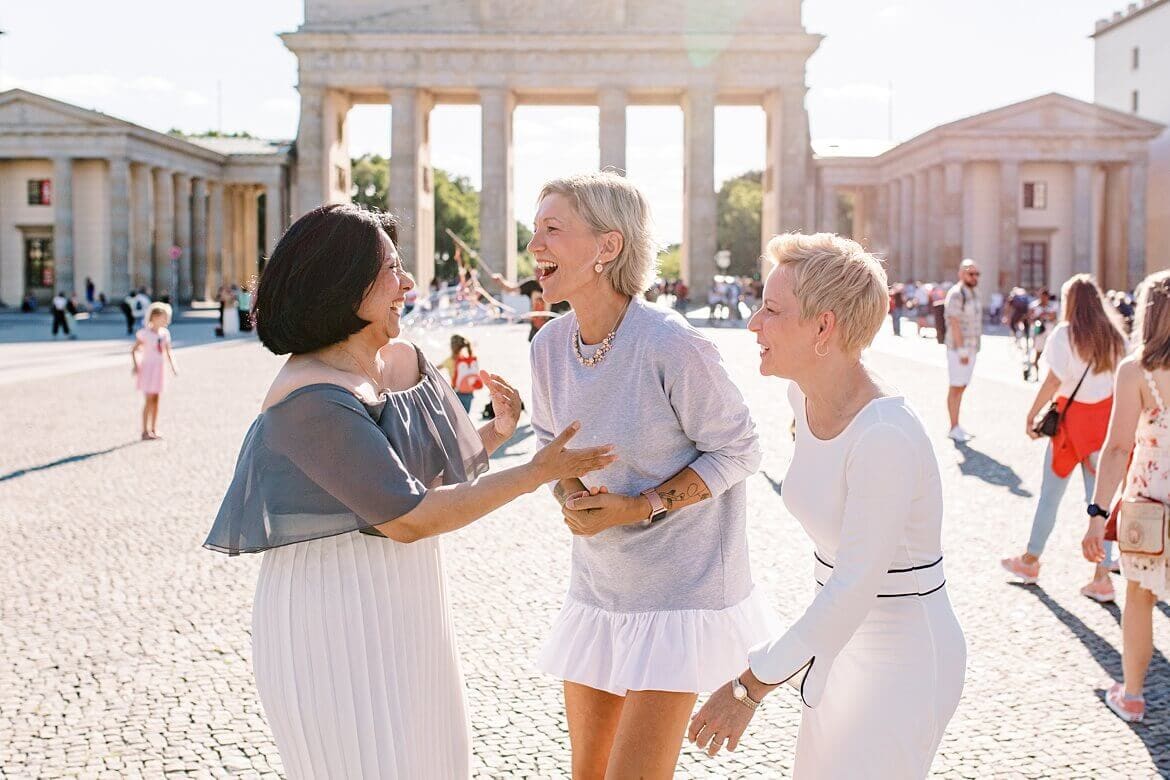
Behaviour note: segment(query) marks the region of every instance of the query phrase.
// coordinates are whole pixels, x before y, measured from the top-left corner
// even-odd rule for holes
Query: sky
[[[0,8],[0,89],[20,87],[157,129],[245,131],[261,137],[294,138],[297,125],[296,60],[276,35],[297,29],[303,18],[302,0],[203,0],[199,3],[160,3],[155,0],[56,0],[52,2],[7,2]],[[813,142],[817,147],[840,142],[903,141],[940,124],[1051,91],[1091,101],[1093,97],[1093,47],[1089,37],[1095,21],[1125,7],[1122,0],[804,0],[805,29],[827,36],[807,65],[808,107]],[[598,167],[597,108],[520,106],[514,117],[516,218],[529,224],[541,183],[548,178]],[[678,241],[681,235],[683,170],[682,115],[678,108],[630,106],[628,113],[627,175],[645,189],[653,205],[660,241]],[[716,182],[764,166],[764,113],[758,108],[725,106],[716,111]],[[479,110],[476,106],[437,106],[431,118],[433,164],[480,183]],[[390,108],[360,105],[350,113],[351,155],[390,151]]]

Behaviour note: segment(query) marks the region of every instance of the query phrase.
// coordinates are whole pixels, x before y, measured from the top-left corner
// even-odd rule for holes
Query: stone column
[[[869,189],[865,187],[854,187],[851,191],[852,204],[851,223],[849,228],[850,238],[860,243],[869,243],[868,231],[870,204],[868,195]]]
[[[243,250],[241,255],[240,286],[251,286],[253,278],[258,273],[259,235],[258,206],[258,188],[252,184],[241,189],[241,205],[243,229],[242,234]]]
[[[269,183],[264,186],[265,202],[265,259],[270,258],[282,234],[283,212],[284,211],[281,194],[281,187],[277,184]]]
[[[299,216],[327,201],[329,190],[329,160],[325,150],[324,111],[325,88],[301,83],[298,87],[301,98],[300,115],[296,143],[296,173],[297,189],[294,200],[294,210]]]
[[[152,282],[153,223],[154,206],[152,170],[149,165],[137,164],[133,168],[133,204],[132,249],[133,287],[138,288],[151,286]]]
[[[54,210],[54,227],[53,240],[54,262],[57,289],[65,291],[67,295],[75,290],[74,269],[74,218],[73,195],[73,160],[67,156],[53,159],[54,165],[52,198]]]
[[[936,282],[942,281],[949,269],[944,270],[942,259],[944,240],[944,222],[945,218],[944,201],[945,195],[943,166],[931,166],[927,171],[927,226],[927,251],[924,264],[925,281]],[[955,275],[957,279],[957,263],[955,263]]]
[[[224,185],[222,199],[222,241],[220,273],[220,286],[233,284],[237,282],[237,242],[236,235],[238,222],[237,217],[237,194],[235,185]]]
[[[901,277],[902,257],[900,245],[900,234],[902,199],[901,194],[902,183],[900,179],[893,179],[885,185],[885,196],[887,212],[887,219],[885,225],[885,243],[887,279],[892,284]]]
[[[810,180],[811,148],[809,142],[808,118],[804,103],[807,89],[803,83],[792,83],[768,93],[765,98],[764,107],[767,118],[766,143],[766,168],[764,178],[764,198],[762,225],[765,240],[778,233],[792,231],[809,230],[815,223],[825,229],[825,217],[822,212],[820,223],[815,218],[815,208],[809,205],[816,197],[809,197],[810,189],[816,191],[815,180]],[[822,188],[822,204],[827,194]]]
[[[999,171],[1000,182],[999,189],[999,263],[1000,275],[1006,277],[1008,287],[1014,286],[1019,280],[1019,211],[1021,202],[1020,175],[1020,162],[1016,160],[1005,160],[1000,162]]]
[[[714,176],[714,127],[715,95],[713,90],[706,88],[691,88],[684,99],[684,183],[683,252],[682,273],[691,288],[697,290],[706,289],[716,271],[714,257],[717,247],[717,205]]]
[[[839,194],[835,186],[822,182],[820,210],[818,224],[818,231],[823,232],[838,233],[839,229],[838,219],[839,211]]]
[[[963,257],[963,225],[965,188],[964,183],[964,164],[960,162],[947,162],[943,167],[943,182],[944,186],[942,236],[942,273],[939,279],[958,279],[958,269]]]
[[[626,119],[627,95],[622,88],[605,88],[599,92],[599,131],[600,165],[601,169],[611,168],[622,175],[626,174]]]
[[[392,104],[392,119],[389,200],[390,210],[403,219],[399,229],[399,249],[403,263],[412,273],[420,289],[425,289],[434,275],[435,219],[433,172],[430,162],[429,131],[429,118],[433,103],[433,97],[422,90],[411,88],[391,88],[390,93]]]
[[[482,129],[482,186],[480,210],[481,254],[490,270],[502,274],[512,282],[516,277],[516,254],[517,234],[513,202],[513,114],[515,102],[514,95],[504,87],[489,87],[480,89]]]
[[[913,173],[914,180],[913,191],[914,195],[913,218],[913,256],[912,269],[916,281],[931,282],[929,258],[931,253],[929,229],[930,206],[929,195],[929,176],[926,168]]]
[[[1146,238],[1148,163],[1146,159],[1132,160],[1128,165],[1129,187],[1128,197],[1127,256],[1127,281],[1126,288],[1131,290],[1145,277],[1147,268],[1146,249]]]
[[[166,169],[154,169],[154,259],[151,279],[152,291],[156,297],[166,290],[174,297],[178,297],[171,274],[171,262],[169,258],[169,251],[174,242],[174,189],[173,172]]]
[[[110,202],[110,232],[111,242],[110,253],[111,261],[109,281],[111,285],[108,298],[112,301],[120,300],[129,290],[131,285],[130,224],[131,193],[130,188],[130,163],[126,157],[116,157],[108,159],[108,182]]]
[[[191,176],[179,173],[174,176],[175,189],[174,198],[174,228],[175,244],[183,251],[178,260],[178,292],[177,301],[184,304],[189,304],[192,298],[192,265],[191,196]]]
[[[1093,163],[1079,162],[1073,165],[1073,209],[1072,242],[1073,258],[1072,271],[1074,273],[1092,273],[1093,199],[1092,183]]]
[[[191,295],[193,299],[206,300],[208,288],[208,183],[204,178],[198,178],[193,181],[192,206],[192,228],[190,258],[192,281]]]
[[[208,271],[206,285],[213,298],[217,293],[224,280],[224,246],[225,210],[224,186],[219,182],[213,181],[208,183]]]
[[[900,281],[905,281],[914,277],[914,268],[913,259],[914,255],[915,195],[915,184],[914,177],[910,175],[900,176],[900,201],[898,230],[899,272],[901,276]]]

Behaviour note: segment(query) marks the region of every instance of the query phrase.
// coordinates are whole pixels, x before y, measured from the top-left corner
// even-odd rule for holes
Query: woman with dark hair
[[[438,535],[464,526],[545,483],[580,476],[613,462],[607,446],[572,451],[565,447],[579,426],[569,425],[528,463],[485,476],[489,455],[513,434],[520,408],[519,394],[498,375],[481,374],[498,412],[495,420],[476,431],[449,385],[414,345],[398,339],[405,293],[415,286],[396,253],[396,227],[391,217],[337,204],[319,207],[299,219],[282,238],[260,277],[255,307],[259,339],[271,352],[291,355],[275,379],[241,449],[234,477],[204,546],[223,553],[264,552],[252,610],[253,664],[259,695],[289,778],[469,777],[469,729],[457,652],[447,602]]]
[[[1036,418],[1055,398],[1063,414],[1055,435],[1050,439],[1045,452],[1041,487],[1026,550],[1023,554],[1001,560],[1001,566],[1020,581],[1029,584],[1036,583],[1040,573],[1040,557],[1054,528],[1059,507],[1073,471],[1079,467],[1083,477],[1086,506],[1093,494],[1099,452],[1104,443],[1113,401],[1113,374],[1127,351],[1119,316],[1106,302],[1094,279],[1086,273],[1068,279],[1061,291],[1063,306],[1060,324],[1055,326],[1047,340],[1045,359],[1050,371],[1039,388],[1025,420],[1026,435],[1033,439],[1041,438],[1036,429]],[[1107,563],[1095,566],[1093,579],[1081,589],[1081,594],[1098,602],[1113,602],[1114,594]]]

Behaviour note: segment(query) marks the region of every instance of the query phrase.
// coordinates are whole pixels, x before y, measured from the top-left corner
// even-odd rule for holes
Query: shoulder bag
[[[1063,413],[1060,409],[1056,400],[1053,400],[1044,414],[1034,426],[1033,431],[1041,436],[1052,437],[1056,435],[1063,417]],[[1071,404],[1092,367],[1090,363],[1070,395],[1065,406],[1066,411]]]

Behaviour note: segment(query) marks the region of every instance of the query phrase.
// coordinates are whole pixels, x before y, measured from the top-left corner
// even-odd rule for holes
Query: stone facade
[[[433,208],[428,135],[429,111],[437,103],[479,103],[482,108],[483,178],[480,251],[488,265],[514,279],[516,242],[512,200],[512,113],[517,104],[554,103],[599,105],[602,167],[625,168],[626,106],[640,104],[680,104],[685,113],[684,277],[703,280],[715,273],[714,107],[721,103],[762,105],[768,113],[767,185],[762,239],[785,230],[809,229],[811,156],[804,84],[805,63],[821,40],[801,27],[801,1],[726,0],[681,4],[660,0],[601,0],[589,4],[527,0],[457,0],[429,3],[376,0],[306,0],[303,27],[281,37],[298,58],[301,117],[298,131],[294,212],[300,214],[323,202],[349,199],[346,113],[358,103],[391,103],[393,110],[390,209],[404,218],[403,251],[421,285],[433,276]]]
[[[1130,3],[1126,11],[1098,21],[1093,35],[1095,54],[1094,102],[1170,126],[1170,48],[1165,44],[1170,38],[1170,0],[1143,0],[1142,4]],[[1145,171],[1147,271],[1170,268],[1170,132],[1169,127],[1150,144],[1148,167]]]
[[[1107,287],[1129,289],[1158,263],[1146,244],[1147,201],[1146,186],[1150,142],[1165,129],[1161,124],[1054,93],[940,126],[874,157],[819,157],[816,161],[820,228],[849,234],[886,258],[891,280],[954,281],[960,260],[968,256],[982,263],[984,292],[1003,291],[1015,285],[1057,287],[1072,273],[1091,272]],[[852,225],[837,224],[841,198],[852,202]]]
[[[261,257],[271,251],[289,215],[289,143],[227,138],[178,138],[16,88],[0,94],[0,302],[14,307],[30,292],[44,300],[55,289],[83,292],[87,276],[112,301],[120,300],[131,287],[145,287],[183,302],[213,295],[220,284],[243,283],[258,271]],[[30,253],[49,251],[49,275],[30,279],[30,270],[43,267]],[[265,194],[264,247],[259,244],[258,197]],[[173,245],[184,250],[177,263],[169,257]],[[44,203],[31,202],[47,181]],[[225,201],[216,194],[222,190],[230,194]]]

